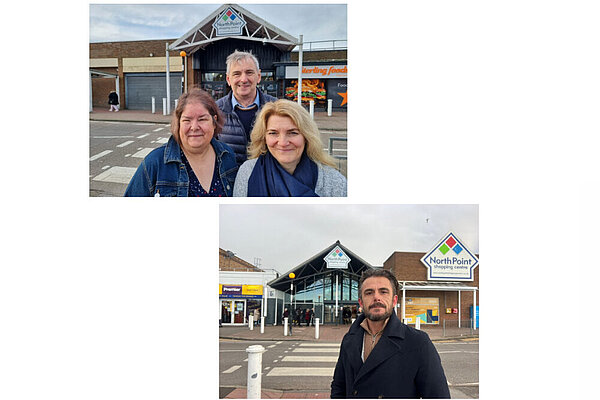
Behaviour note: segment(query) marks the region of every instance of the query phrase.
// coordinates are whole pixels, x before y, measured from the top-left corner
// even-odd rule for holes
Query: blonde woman
[[[248,149],[248,160],[241,165],[234,186],[234,196],[243,197],[345,197],[347,193],[347,182],[345,177],[335,169],[334,159],[323,151],[318,127],[304,108],[295,102],[287,100],[278,100],[264,105],[257,117],[251,136],[251,143]]]

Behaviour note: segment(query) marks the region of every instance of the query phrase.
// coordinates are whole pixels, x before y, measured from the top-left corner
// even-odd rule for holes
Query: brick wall
[[[420,260],[426,253],[402,252],[395,252],[383,263],[383,268],[392,272],[399,281],[427,281],[427,270],[424,264]],[[458,314],[446,314],[446,308],[458,308],[458,291],[406,291],[406,297],[437,297],[439,300],[439,308],[440,324],[442,320],[454,321],[458,320]],[[469,320],[469,307],[473,305],[473,291],[461,291],[461,320]],[[474,280],[471,282],[461,282],[466,286],[474,286],[478,288],[477,295],[477,306],[480,302],[479,273],[479,264],[474,270]],[[400,292],[399,297],[399,303],[402,295]]]
[[[229,257],[224,249],[219,249],[219,271],[235,271],[258,272],[262,272],[262,270],[243,260],[235,256]]]

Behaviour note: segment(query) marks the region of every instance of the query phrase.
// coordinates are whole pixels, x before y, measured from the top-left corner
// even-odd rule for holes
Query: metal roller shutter
[[[166,98],[166,73],[138,73],[134,74],[125,74],[126,108],[133,110],[151,110],[152,106],[152,97],[154,96],[156,100],[156,112],[162,112],[163,97]],[[170,79],[171,110],[174,110],[174,104],[181,94],[181,82],[182,76],[181,72],[170,72]]]

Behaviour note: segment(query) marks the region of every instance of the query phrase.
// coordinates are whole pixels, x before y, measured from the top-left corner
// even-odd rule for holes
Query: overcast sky
[[[477,205],[324,205],[292,205],[271,204],[267,205],[220,205],[220,248],[232,251],[239,257],[251,263],[257,258],[261,259],[260,264],[262,268],[272,268],[284,273],[321,251],[338,240],[345,246],[372,265],[379,266],[395,251],[427,252],[450,230],[473,252],[479,253],[479,211]]]
[[[224,3],[212,4],[90,4],[90,42],[126,41],[160,39],[176,39],[183,35],[207,17]],[[240,4],[241,6],[280,29],[295,37],[302,34],[305,42],[323,40],[347,40],[347,8],[345,4]]]

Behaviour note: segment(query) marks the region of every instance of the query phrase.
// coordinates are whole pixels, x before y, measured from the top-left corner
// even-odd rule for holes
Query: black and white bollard
[[[319,339],[319,318],[316,318],[314,319],[315,323],[315,339]]]
[[[416,317],[415,324],[415,329],[420,330],[420,323],[421,321],[419,317]]]
[[[156,100],[154,96],[152,96],[152,114],[155,114],[156,110]]]
[[[285,317],[284,320],[284,336],[288,336],[288,317]]]
[[[254,317],[253,315],[249,315],[248,322],[249,329],[252,331],[253,330],[254,322]]]
[[[161,99],[163,100],[163,115],[167,115],[167,99],[165,98]]]
[[[327,101],[328,103],[327,110],[327,114],[328,116],[332,116],[332,104],[333,100],[332,99],[328,99]]]
[[[261,323],[260,333],[263,334],[264,332],[264,321],[265,317],[263,316],[262,315],[261,320],[260,325]]]
[[[248,363],[247,386],[247,399],[261,399],[261,383],[262,361],[262,354],[266,349],[260,345],[252,345],[245,350],[248,354]]]
[[[309,113],[311,117],[311,119],[314,119],[314,100],[310,100],[309,103]]]

